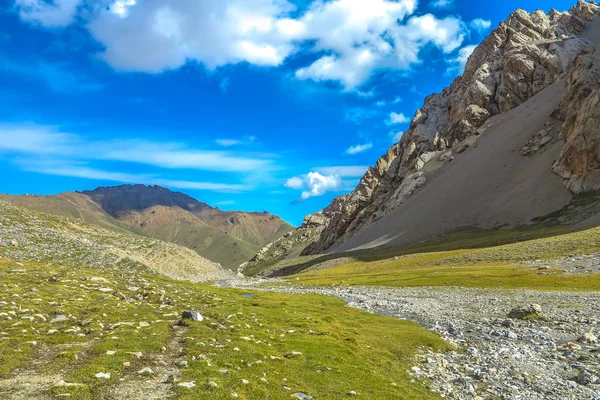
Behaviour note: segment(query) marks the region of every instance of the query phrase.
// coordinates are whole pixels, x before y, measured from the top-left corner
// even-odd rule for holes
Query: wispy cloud
[[[445,9],[452,8],[454,5],[454,0],[433,0],[429,2],[429,5],[434,8],[441,9]]]
[[[257,138],[254,136],[246,136],[240,139],[226,139],[224,138],[215,140],[215,144],[216,143],[221,146],[226,147],[230,147],[240,145],[248,145],[256,142]]]
[[[400,103],[403,100],[398,96],[396,96],[396,97],[388,101],[384,100],[377,101],[375,104],[376,107],[383,107]]]
[[[453,58],[448,61],[448,68],[446,72],[447,75],[462,74],[464,70],[470,56],[476,48],[476,45],[469,45],[460,49],[457,55]]]
[[[229,193],[241,192],[253,189],[247,185],[207,182],[203,182],[180,180],[166,179],[150,174],[136,174],[121,172],[108,171],[90,167],[84,162],[67,162],[24,159],[18,162],[21,166],[23,170],[42,174],[86,179],[116,182],[123,183],[135,183],[151,185],[158,185],[181,189],[205,190]]]
[[[143,140],[139,139],[118,140],[114,139],[98,140],[89,140],[83,136],[71,133],[62,132],[56,127],[31,124],[0,124],[0,155],[4,155],[24,170],[52,175],[121,182],[153,184],[186,189],[207,190],[229,192],[247,191],[254,187],[257,180],[266,181],[270,173],[279,167],[274,163],[277,156],[263,153],[233,152],[194,148],[182,143]],[[217,175],[226,182],[202,182],[167,178],[168,170],[182,170],[179,176],[193,170],[229,173],[229,175]],[[128,164],[136,164],[149,166],[151,174],[122,172],[142,169]],[[245,183],[230,182],[232,179],[241,180]],[[100,164],[99,168],[93,164]]]
[[[482,33],[484,33],[490,29],[491,25],[491,21],[479,18],[471,21],[470,24],[471,27],[481,34]]]
[[[75,134],[61,132],[55,127],[31,124],[25,125],[6,125],[0,125],[0,134],[4,137],[0,144],[0,152],[10,152],[51,155],[64,158],[129,162],[171,169],[193,169],[209,171],[232,172],[252,172],[258,169],[265,170],[273,166],[274,155],[233,152],[192,148],[183,143],[154,141],[139,139],[109,139],[102,141],[88,141],[83,137]]]
[[[319,167],[311,169],[316,172],[320,173],[324,175],[338,175],[343,178],[360,177],[364,175],[368,168],[368,166],[335,166]]]
[[[345,150],[345,153],[349,155],[353,155],[361,153],[368,151],[373,148],[373,144],[371,143],[365,143],[367,144],[354,145]]]
[[[49,63],[37,60],[31,61],[20,61],[10,60],[0,56],[0,73],[2,73],[30,81],[40,82],[53,91],[64,94],[94,91],[103,89],[104,85],[97,82],[87,76],[72,69],[72,67],[66,64],[57,64]]]
[[[404,133],[404,131],[393,131],[388,134],[388,135],[394,144],[395,143],[399,142],[402,137]]]
[[[374,108],[360,107],[355,107],[347,110],[345,114],[345,120],[353,123],[357,125],[361,125],[367,121],[376,119],[381,117],[385,115],[383,111]]]

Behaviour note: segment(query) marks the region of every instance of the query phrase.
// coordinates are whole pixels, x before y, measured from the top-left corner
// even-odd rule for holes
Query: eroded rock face
[[[540,10],[530,14],[523,10],[517,10],[479,45],[470,57],[463,74],[441,93],[428,96],[423,105],[415,114],[409,129],[398,143],[392,146],[362,178],[356,189],[338,201],[338,210],[322,232],[320,239],[306,248],[302,254],[317,254],[325,252],[400,204],[426,183],[426,172],[436,168],[453,159],[453,155],[476,145],[477,137],[487,128],[486,123],[490,117],[513,109],[566,75],[578,54],[592,42],[582,36],[588,22],[598,17],[600,6],[580,0],[569,12],[552,11],[546,14]],[[600,161],[589,156],[590,150],[584,147],[586,134],[580,129],[573,128],[570,134],[564,134],[572,140],[565,158],[573,161],[559,163],[560,174],[571,179],[573,188],[600,186],[600,177],[592,179],[589,170],[600,170]],[[598,108],[597,95],[582,104],[591,113],[594,105]],[[537,152],[547,139],[542,135],[530,146]],[[592,61],[581,59],[581,70]],[[587,176],[585,184],[576,178],[581,174]],[[577,97],[589,97],[579,93]],[[568,121],[577,118],[574,114]],[[582,125],[571,122],[574,126]]]
[[[600,189],[600,45],[585,51],[576,58],[574,65],[566,81],[566,93],[560,108],[561,116],[564,121],[562,131],[565,143],[559,158],[552,169],[560,176],[564,178],[567,186],[571,191],[577,193]]]

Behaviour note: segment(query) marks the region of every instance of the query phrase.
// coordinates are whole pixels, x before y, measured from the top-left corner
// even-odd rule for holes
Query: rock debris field
[[[600,399],[600,346],[597,338],[600,321],[600,293],[582,292],[544,292],[524,290],[494,290],[490,289],[425,287],[420,288],[348,287],[306,287],[295,285],[283,285],[277,281],[265,281],[277,286],[257,286],[266,280],[252,281],[225,281],[218,285],[299,294],[313,293],[338,297],[347,301],[349,306],[375,313],[415,321],[424,327],[437,332],[457,350],[442,354],[423,351],[410,372],[416,381],[422,380],[445,398],[455,399],[566,400]]]

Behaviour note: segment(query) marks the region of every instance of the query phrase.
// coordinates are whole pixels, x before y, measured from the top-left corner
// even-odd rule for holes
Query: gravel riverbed
[[[600,345],[596,336],[600,327],[600,292],[544,292],[524,290],[500,290],[447,287],[399,288],[373,287],[308,287],[272,281],[270,287],[258,286],[266,280],[234,280],[219,283],[224,286],[299,294],[313,293],[340,297],[348,302],[348,306],[362,309],[374,313],[412,320],[439,334],[447,341],[456,346],[456,350],[443,354],[422,351],[410,372],[415,380],[422,380],[445,398],[455,399],[600,400]],[[512,319],[507,316],[514,307],[538,304],[542,309],[541,317],[528,320]]]

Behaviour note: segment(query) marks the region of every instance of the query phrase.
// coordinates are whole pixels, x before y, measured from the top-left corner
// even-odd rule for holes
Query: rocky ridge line
[[[577,57],[577,62],[569,77],[572,86],[566,90],[593,114],[598,108],[597,95],[587,94],[589,90],[578,90],[575,82],[592,78],[593,73],[586,71],[585,66],[597,58],[596,53],[585,53],[592,42],[583,36],[587,23],[598,17],[600,8],[596,3],[579,0],[577,5],[566,12],[551,11],[547,14],[539,10],[530,14],[523,10],[516,10],[476,48],[467,63],[464,74],[440,93],[426,97],[423,107],[416,112],[409,129],[398,143],[391,147],[363,177],[355,190],[334,200],[335,208],[340,211],[335,213],[321,234],[320,239],[307,247],[301,254],[306,255],[322,253],[349,237],[366,225],[384,216],[389,211],[404,201],[427,182],[426,173],[452,160],[454,156],[473,146],[479,135],[489,127],[486,123],[492,116],[512,110],[568,74]],[[555,171],[567,180],[567,187],[575,192],[600,187],[600,181],[595,172],[600,164],[591,154],[599,140],[593,141],[592,146],[584,143],[592,125],[582,129],[577,117],[578,104],[561,106],[559,116],[566,119],[564,139],[568,141],[561,158],[554,167]],[[533,137],[533,152],[549,142],[545,135],[540,135],[537,143]],[[523,148],[522,153],[526,155],[531,150]]]

